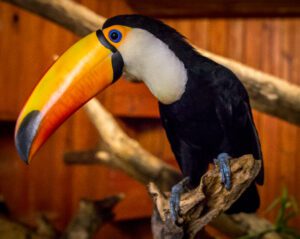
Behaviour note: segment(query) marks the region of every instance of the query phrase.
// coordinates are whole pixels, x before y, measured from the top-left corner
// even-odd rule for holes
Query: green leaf
[[[269,212],[277,206],[280,202],[281,198],[279,197],[277,198],[269,205],[265,211],[266,213]]]

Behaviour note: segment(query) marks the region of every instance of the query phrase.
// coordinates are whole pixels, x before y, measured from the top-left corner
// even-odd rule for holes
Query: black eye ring
[[[120,41],[122,37],[122,33],[118,30],[114,29],[115,30],[112,30],[109,32],[109,36],[110,40],[116,43],[120,42]]]

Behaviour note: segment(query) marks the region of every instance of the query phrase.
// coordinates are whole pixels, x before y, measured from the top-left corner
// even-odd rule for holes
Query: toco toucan
[[[227,68],[199,54],[186,40],[182,35],[172,28],[157,20],[139,15],[121,15],[110,18],[106,21],[101,29],[88,35],[80,40],[63,54],[53,65],[38,84],[24,107],[18,119],[15,132],[15,143],[21,158],[28,163],[33,156],[54,130],[60,125],[74,112],[95,95],[120,78],[124,72],[126,79],[144,82],[152,93],[158,100],[160,115],[170,144],[185,179],[174,186],[171,195],[171,216],[175,221],[179,213],[179,202],[180,194],[187,188],[194,188],[199,184],[201,176],[205,173],[210,163],[216,162],[220,167],[221,178],[225,188],[229,190],[231,186],[229,160],[233,157],[237,157],[247,154],[252,154],[256,160],[262,160],[261,148],[257,132],[253,120],[248,95],[244,87],[237,77]],[[254,181],[228,211],[229,213],[246,212],[254,212],[259,206],[259,197]],[[263,168],[256,179],[256,183],[263,184]]]

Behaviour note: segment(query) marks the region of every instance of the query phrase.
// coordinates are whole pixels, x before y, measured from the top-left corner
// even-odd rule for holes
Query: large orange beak
[[[15,143],[19,154],[23,161],[28,163],[36,152],[47,139],[66,119],[86,102],[121,76],[123,65],[123,61],[120,53],[106,41],[100,30],[90,34],[79,41],[69,49],[55,62],[36,87],[25,105],[17,121],[15,132]]]

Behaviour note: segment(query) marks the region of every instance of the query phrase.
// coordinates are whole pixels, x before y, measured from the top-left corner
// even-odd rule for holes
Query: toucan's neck
[[[187,72],[184,64],[164,42],[147,31],[140,29],[134,29],[128,35],[124,44],[119,49],[121,54],[124,59],[126,72],[143,81],[148,87],[153,94],[161,103],[170,104],[180,99],[184,92],[187,81]]]

